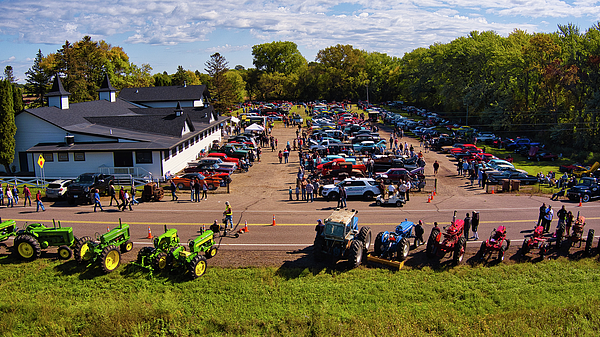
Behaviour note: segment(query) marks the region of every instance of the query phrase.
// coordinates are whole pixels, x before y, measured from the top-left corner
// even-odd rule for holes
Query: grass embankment
[[[0,308],[1,312],[0,335],[7,336],[169,336],[217,335],[372,336],[391,335],[414,336],[549,336],[596,335],[600,328],[600,270],[597,259],[570,261],[563,258],[551,261],[482,267],[461,266],[450,270],[434,270],[430,269],[394,271],[364,268],[346,271],[259,268],[237,269],[209,268],[204,276],[194,281],[157,277],[150,279],[144,273],[121,267],[111,275],[101,276],[94,272],[82,272],[73,260],[65,263],[44,259],[21,264],[4,257],[0,262]]]

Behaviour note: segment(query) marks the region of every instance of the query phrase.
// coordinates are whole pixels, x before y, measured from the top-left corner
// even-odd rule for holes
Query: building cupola
[[[106,100],[110,102],[116,102],[116,94],[117,90],[111,85],[108,74],[105,74],[103,81],[99,89],[97,90],[99,94],[99,100]]]
[[[60,109],[69,109],[69,103],[68,96],[71,94],[65,90],[62,84],[58,75],[55,75],[53,85],[51,91],[45,95],[48,99],[48,107],[56,107]]]

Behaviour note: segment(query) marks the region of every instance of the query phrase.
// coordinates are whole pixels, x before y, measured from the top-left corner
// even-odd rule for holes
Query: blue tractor
[[[409,238],[414,238],[415,248],[424,242],[422,236],[424,231],[420,223],[415,225],[416,224],[406,219],[396,227],[394,232],[385,231],[379,233],[376,237],[374,244],[374,251],[373,255],[377,257],[389,260],[394,260],[403,261],[407,258],[410,248]],[[414,228],[415,235],[413,235],[413,230]]]

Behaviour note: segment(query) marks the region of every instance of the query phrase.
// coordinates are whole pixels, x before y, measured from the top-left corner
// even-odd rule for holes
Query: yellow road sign
[[[42,168],[43,168],[45,161],[45,160],[41,154],[40,154],[39,158],[37,162],[41,169]]]

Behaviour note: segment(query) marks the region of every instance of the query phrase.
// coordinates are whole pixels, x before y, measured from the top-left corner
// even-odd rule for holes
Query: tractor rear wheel
[[[363,245],[361,241],[357,240],[353,240],[350,247],[349,256],[349,263],[350,261],[352,267],[354,268],[358,267],[362,263],[363,251]]]
[[[205,255],[207,259],[214,257],[217,253],[217,249],[214,245],[206,251]]]
[[[384,232],[381,232],[377,234],[374,244],[374,255],[379,257],[380,255],[381,257],[382,251],[381,247],[382,245],[382,240]]]
[[[197,256],[193,258],[191,262],[189,264],[188,269],[190,273],[192,279],[195,279],[201,276],[206,272],[207,264],[206,258],[202,256],[198,255]]]
[[[116,269],[120,265],[121,256],[118,248],[114,245],[110,245],[105,247],[101,253],[100,258],[102,271],[105,273],[109,273]]]
[[[28,234],[18,235],[14,240],[14,252],[22,259],[29,261],[33,260],[37,258],[41,255],[41,248],[39,242],[32,236]]]
[[[454,264],[457,265],[462,262],[466,248],[466,238],[463,236],[461,236],[455,246],[455,248],[453,258]]]
[[[144,258],[146,257],[146,258],[150,256],[154,250],[154,248],[152,247],[144,247],[139,250],[137,257],[137,263],[138,263],[142,264],[143,260],[145,263],[146,266],[149,265],[149,261],[144,261]]]
[[[94,253],[93,248],[94,242],[91,236],[85,236],[76,241],[74,248],[74,257],[76,261],[80,263],[88,261],[93,258]]]
[[[120,245],[120,249],[121,253],[126,253],[132,250],[133,248],[133,243],[129,240],[127,240],[127,241]]]
[[[67,260],[71,258],[73,256],[73,252],[68,246],[64,245],[63,245],[59,247],[58,250],[59,259],[63,260]]]
[[[433,228],[428,239],[426,249],[426,254],[428,258],[432,258],[435,257],[436,253],[437,236],[438,236],[440,232],[438,228]]]
[[[370,249],[371,241],[371,231],[369,227],[362,227],[360,230],[359,234],[357,235],[356,239],[362,242],[363,244],[364,251],[366,252]]]
[[[595,232],[594,229],[589,229],[586,241],[585,248],[585,252],[587,256],[591,255],[591,253],[593,242]]]
[[[163,252],[159,253],[158,253],[154,259],[154,268],[160,272],[166,269],[168,265],[167,257],[167,253]]]
[[[521,249],[521,253],[520,251],[521,256],[522,256],[526,255],[529,251],[528,239],[524,239]]]
[[[398,261],[404,261],[407,257],[409,253],[410,247],[410,246],[409,242],[407,238],[402,238],[398,244],[397,245],[397,257]]]

